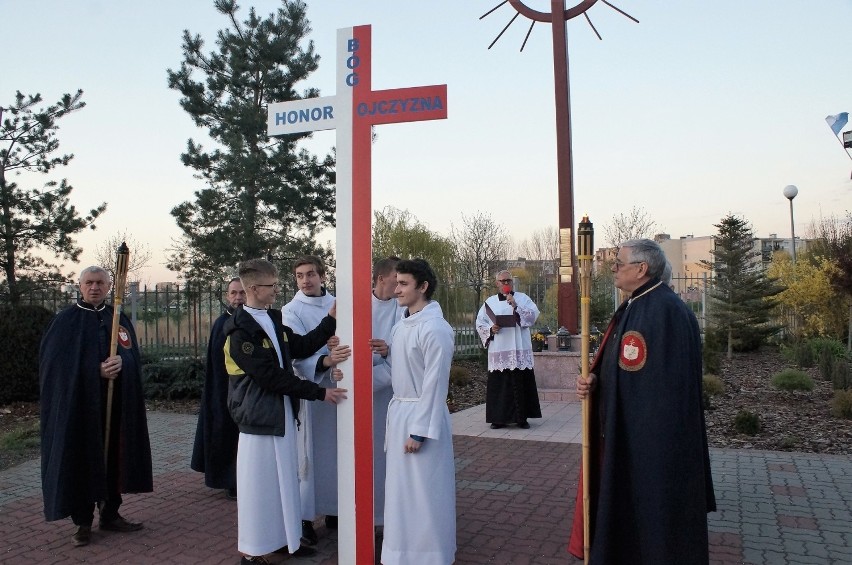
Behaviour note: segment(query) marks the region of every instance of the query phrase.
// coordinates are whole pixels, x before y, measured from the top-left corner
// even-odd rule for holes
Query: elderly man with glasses
[[[580,398],[590,397],[592,411],[590,484],[591,532],[590,563],[683,564],[705,564],[709,562],[707,512],[716,511],[702,402],[702,343],[695,315],[664,281],[667,261],[658,243],[641,238],[621,244],[613,268],[615,286],[629,296],[616,311],[606,331],[588,379],[578,378],[577,389]],[[569,552],[583,558],[583,488],[579,485]]]
[[[486,422],[491,424],[491,429],[499,429],[512,422],[522,429],[530,428],[527,418],[542,418],[535,380],[530,328],[539,316],[539,309],[528,295],[513,290],[513,279],[510,272],[504,270],[496,274],[495,281],[498,293],[488,298],[479,310],[476,321],[477,332],[488,351],[488,375],[486,395]]]

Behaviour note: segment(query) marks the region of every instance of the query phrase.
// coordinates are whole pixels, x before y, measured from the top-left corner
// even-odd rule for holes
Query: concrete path
[[[453,415],[457,486],[458,564],[576,564],[565,550],[571,520],[580,455],[579,404],[571,402],[543,402],[543,419],[532,420],[529,431],[512,426],[492,431],[484,421],[483,405]],[[127,495],[121,512],[129,518],[145,522],[145,530],[128,534],[94,531],[92,545],[74,549],[69,542],[74,527],[69,520],[47,523],[43,519],[38,460],[30,461],[0,473],[0,563],[174,563],[178,564],[239,563],[236,547],[236,504],[217,491],[204,487],[202,476],[188,469],[196,417],[166,413],[148,413],[154,460],[155,492],[148,495]],[[852,563],[852,461],[849,457],[777,452],[713,449],[711,455],[719,511],[709,516],[711,563],[718,564]],[[335,532],[328,532],[318,521],[319,555],[311,559],[291,560],[275,554],[269,561],[326,564],[337,563]]]

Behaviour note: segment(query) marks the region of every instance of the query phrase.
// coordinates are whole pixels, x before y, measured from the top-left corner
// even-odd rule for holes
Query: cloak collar
[[[631,295],[627,302],[628,306],[638,299],[651,292],[662,285],[662,281],[656,278],[650,280],[634,291]]]
[[[94,311],[98,312],[103,310],[106,306],[106,301],[102,302],[99,306],[92,305],[82,300],[82,298],[78,298],[76,305],[80,308],[85,310]]]

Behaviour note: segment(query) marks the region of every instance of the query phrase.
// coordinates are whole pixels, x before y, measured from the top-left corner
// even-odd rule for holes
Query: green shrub
[[[739,433],[747,435],[755,435],[759,433],[761,429],[760,419],[758,415],[747,410],[740,410],[734,418],[734,429]]]
[[[802,368],[806,368],[813,367],[815,362],[813,349],[811,347],[807,342],[801,341],[797,341],[788,346],[782,348],[782,354],[791,362]]]
[[[719,332],[711,331],[705,332],[705,339],[702,352],[703,370],[704,374],[718,374],[721,370],[721,357],[722,347],[719,336]]]
[[[465,367],[457,365],[451,365],[449,380],[452,385],[461,387],[469,385],[470,380],[470,371]]]
[[[850,370],[848,361],[844,358],[834,359],[831,376],[832,388],[837,391],[844,390],[852,387],[852,378],[850,378]]]
[[[707,373],[717,373],[721,371],[721,353],[708,348],[705,348],[702,353],[703,371]]]
[[[805,373],[799,370],[793,369],[786,369],[773,376],[772,381],[772,385],[781,390],[791,391],[798,390],[811,391],[814,385],[812,379]]]
[[[147,364],[142,366],[142,378],[144,392],[146,399],[172,399],[199,398],[203,389],[204,375],[204,363],[194,358],[186,358],[178,360],[166,360]]]
[[[844,390],[840,391],[835,391],[834,396],[831,402],[831,415],[837,418],[852,419],[852,390]]]
[[[823,350],[827,350],[836,358],[841,358],[846,356],[846,348],[843,342],[836,339],[824,337],[817,337],[806,340],[816,358]]]
[[[0,405],[18,401],[31,402],[39,399],[38,352],[42,336],[53,316],[50,311],[40,306],[30,305],[23,305],[16,307],[6,306],[0,307]]]
[[[703,391],[712,397],[721,394],[724,390],[724,382],[717,376],[713,374],[705,374],[703,377]]]
[[[833,376],[835,361],[835,356],[829,347],[820,347],[818,355],[818,367],[821,378],[826,381],[831,381]]]
[[[799,443],[799,438],[795,436],[786,436],[779,442],[779,446],[783,449],[792,449],[796,447]]]

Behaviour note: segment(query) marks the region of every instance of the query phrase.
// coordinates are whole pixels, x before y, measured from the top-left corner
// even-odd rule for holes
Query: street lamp
[[[793,199],[798,195],[798,188],[794,185],[787,185],[783,190],[784,196],[789,200],[790,204],[791,238],[792,236],[792,259],[794,265],[796,262],[796,247],[793,214]]]

